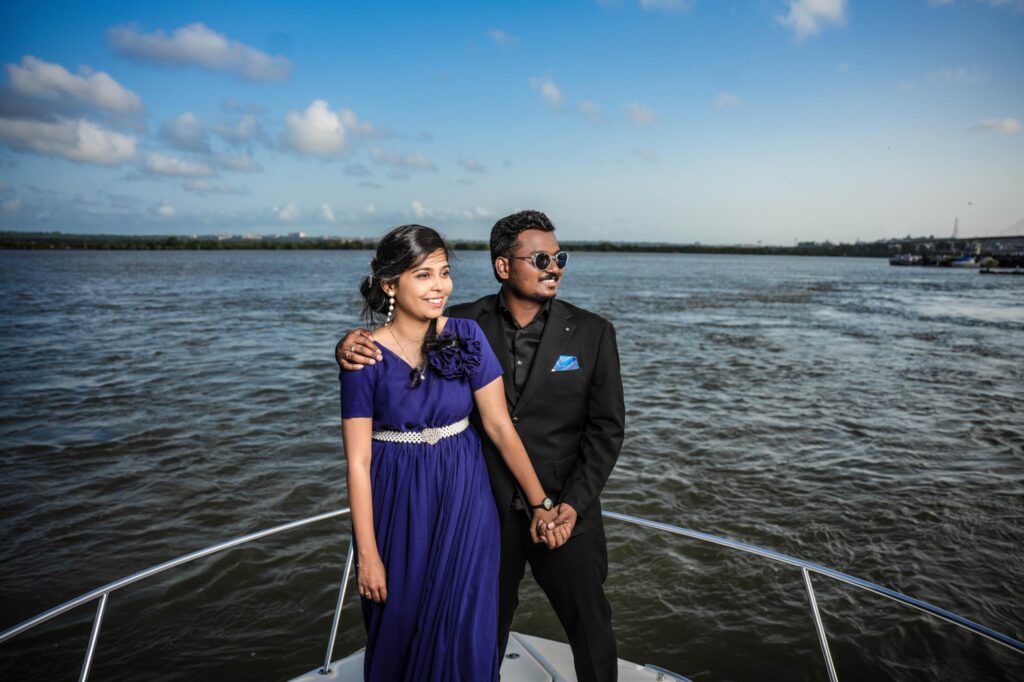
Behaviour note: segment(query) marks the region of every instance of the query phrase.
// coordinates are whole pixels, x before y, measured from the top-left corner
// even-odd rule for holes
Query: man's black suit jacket
[[[567,502],[577,511],[579,517],[573,535],[601,526],[600,494],[616,462],[624,436],[625,411],[619,361],[614,328],[608,321],[594,314],[557,299],[553,300],[531,371],[518,401],[511,386],[511,371],[497,295],[490,295],[471,303],[452,306],[447,312],[449,316],[477,321],[502,365],[510,415],[545,491],[556,503]],[[482,439],[493,492],[502,524],[510,508],[516,484],[511,473],[481,427],[478,413],[474,412],[473,421]],[[551,370],[560,356],[575,356],[580,369],[556,372]]]

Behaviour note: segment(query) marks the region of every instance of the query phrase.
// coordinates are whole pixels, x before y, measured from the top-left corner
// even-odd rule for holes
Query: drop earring
[[[389,326],[392,324],[394,317],[394,307],[395,299],[392,293],[391,295],[390,293],[388,301],[388,310],[387,317],[385,322],[385,326]]]

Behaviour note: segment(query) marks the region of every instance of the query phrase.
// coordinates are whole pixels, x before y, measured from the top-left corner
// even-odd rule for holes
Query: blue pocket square
[[[574,370],[580,369],[580,367],[576,357],[569,355],[560,355],[551,371],[556,372]]]

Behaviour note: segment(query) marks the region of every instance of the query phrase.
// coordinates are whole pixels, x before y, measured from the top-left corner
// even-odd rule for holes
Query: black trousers
[[[535,579],[546,595],[565,631],[573,653],[576,675],[579,682],[614,682],[617,678],[617,657],[615,640],[611,625],[611,608],[603,590],[603,583],[607,576],[607,549],[603,526],[573,537],[562,547],[552,550],[541,544],[532,544],[529,533],[529,520],[524,511],[509,511],[503,527],[499,584],[499,652],[504,656],[518,599],[519,587],[528,562]]]

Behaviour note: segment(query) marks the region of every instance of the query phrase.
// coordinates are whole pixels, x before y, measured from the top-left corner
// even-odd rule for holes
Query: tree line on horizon
[[[376,248],[377,239],[264,238],[260,239],[168,236],[131,236],[119,235],[13,232],[0,232],[0,249],[15,250],[246,250],[371,250]],[[846,244],[842,243],[803,243],[791,246],[677,244],[597,241],[593,242],[564,241],[560,243],[566,250],[584,252],[673,253],[708,254],[797,255],[868,257],[889,257],[892,248],[884,242]],[[489,249],[487,241],[451,240],[452,249],[464,251],[485,251]]]

